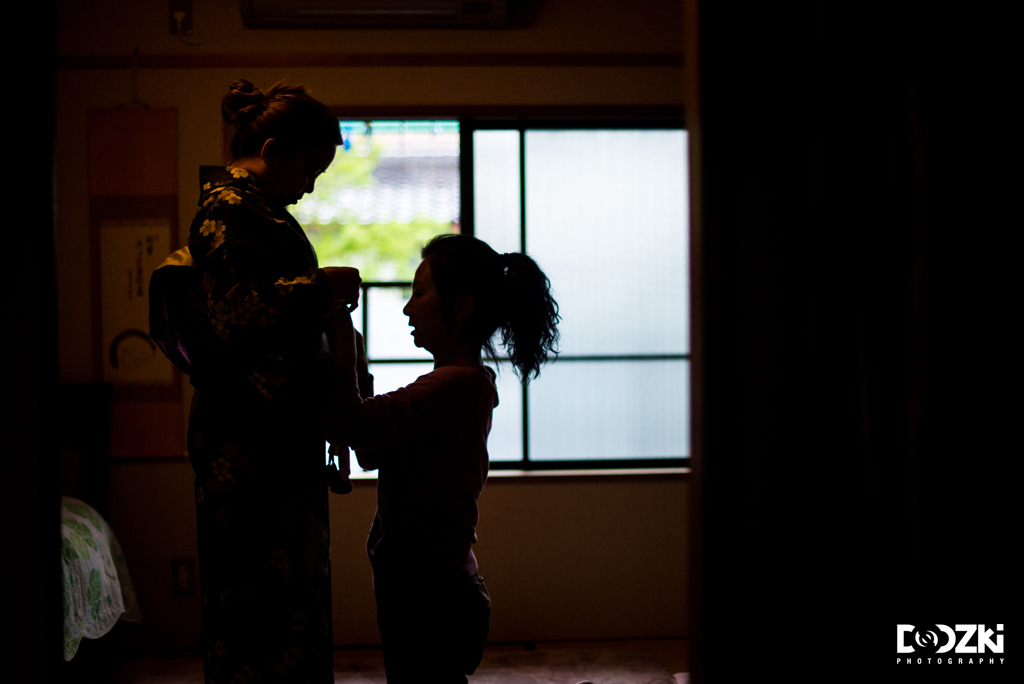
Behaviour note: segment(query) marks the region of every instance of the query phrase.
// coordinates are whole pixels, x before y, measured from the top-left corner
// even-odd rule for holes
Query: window
[[[436,233],[458,231],[476,235],[500,252],[526,250],[548,274],[562,314],[560,356],[524,389],[506,361],[497,362],[499,402],[488,444],[493,468],[540,469],[681,466],[689,455],[689,328],[686,134],[679,123],[464,120],[460,121],[398,121],[342,122],[345,144],[330,172],[297,211],[325,265],[357,265],[364,274],[364,295],[358,325],[365,333],[377,393],[402,387],[431,369],[429,355],[413,346],[402,310],[421,246]]]

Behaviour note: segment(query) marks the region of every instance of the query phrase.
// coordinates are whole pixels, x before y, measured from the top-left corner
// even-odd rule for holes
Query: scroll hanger
[[[134,108],[150,109],[149,105],[138,99],[138,58],[139,52],[137,48],[134,51],[132,59],[132,99],[115,107],[118,110]]]

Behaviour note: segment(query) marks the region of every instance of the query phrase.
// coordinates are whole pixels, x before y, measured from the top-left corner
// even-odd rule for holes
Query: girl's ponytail
[[[421,251],[423,259],[429,259],[432,276],[441,299],[442,313],[451,316],[456,295],[467,294],[474,298],[474,309],[466,323],[462,333],[472,345],[478,345],[492,360],[496,357],[493,340],[495,333],[501,330],[501,340],[519,377],[525,382],[539,375],[540,367],[552,355],[557,355],[559,309],[550,292],[550,281],[532,258],[520,253],[498,254],[483,241],[466,235],[448,234],[434,237]]]
[[[559,336],[557,325],[559,321],[558,306],[550,292],[550,281],[533,259],[523,253],[509,253],[504,255],[506,284],[504,321],[501,325],[502,342],[507,349],[512,363],[523,380],[527,381],[539,375],[541,365],[549,360],[549,354],[557,356],[557,344]]]

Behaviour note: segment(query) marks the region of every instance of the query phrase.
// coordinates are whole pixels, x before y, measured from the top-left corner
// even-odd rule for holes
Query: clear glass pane
[[[684,353],[689,351],[688,304],[688,240],[686,132],[679,130],[526,131],[526,165],[527,251],[549,276],[563,319],[560,328],[563,352],[572,355],[642,354]]]
[[[407,317],[402,312],[410,293],[407,288],[393,287],[368,287],[366,301],[362,305],[367,307],[368,320],[367,353],[369,359],[404,359],[431,358],[429,353],[414,345]]]
[[[499,253],[520,251],[520,225],[521,221],[519,131],[488,130],[473,132],[474,208],[474,235],[487,243]]]
[[[522,387],[510,364],[500,362],[497,366],[497,385],[499,404],[494,411],[492,418],[492,428],[487,442],[490,461],[519,461],[523,459],[522,440]]]
[[[540,461],[680,457],[689,455],[689,365],[686,360],[671,361],[559,361],[544,367],[540,377],[529,385],[530,459]]]
[[[411,281],[423,246],[433,235],[460,231],[459,123],[454,121],[385,121],[377,122],[341,121],[340,125],[344,143],[338,150],[333,165],[316,181],[316,189],[295,206],[294,213],[315,248],[321,266],[353,266],[359,268],[364,281]]]

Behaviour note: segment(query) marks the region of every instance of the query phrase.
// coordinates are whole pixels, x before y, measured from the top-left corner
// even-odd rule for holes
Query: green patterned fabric
[[[62,575],[64,618],[64,660],[71,660],[77,651],[82,638],[99,638],[111,630],[118,619],[141,623],[141,615],[121,548],[109,526],[95,510],[83,502],[69,497],[62,497]]]

